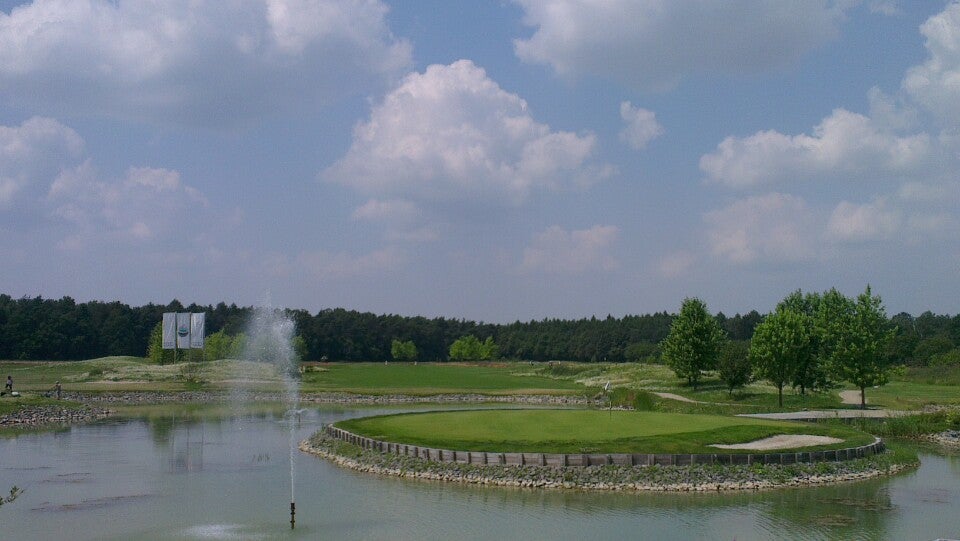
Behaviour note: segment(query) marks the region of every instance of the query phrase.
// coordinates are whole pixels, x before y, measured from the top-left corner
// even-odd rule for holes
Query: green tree
[[[468,335],[458,339],[450,346],[449,353],[449,359],[456,361],[481,360],[482,343],[473,335]]]
[[[158,322],[153,329],[150,334],[147,351],[147,357],[152,363],[163,364],[168,361],[173,361],[173,350],[164,350],[162,347],[162,322]]]
[[[865,389],[871,386],[885,385],[889,379],[889,357],[886,353],[888,346],[894,335],[895,330],[891,328],[880,297],[873,295],[869,284],[865,291],[854,301],[848,299],[845,308],[827,327],[832,347],[831,366],[839,378],[850,382],[860,389],[861,397],[861,408],[866,408]]]
[[[499,346],[494,341],[493,336],[485,338],[484,342],[479,345],[479,359],[487,361],[499,359]]]
[[[417,361],[418,353],[415,343],[412,341],[401,341],[397,339],[394,339],[391,344],[391,355],[394,360],[401,361]]]
[[[749,356],[749,349],[747,343],[739,341],[730,341],[722,348],[717,364],[718,375],[728,388],[728,393],[732,395],[734,389],[742,387],[751,382],[753,374],[751,362]]]
[[[749,354],[757,376],[771,382],[778,390],[778,405],[783,407],[783,387],[795,380],[798,368],[814,354],[813,347],[814,328],[812,318],[791,309],[782,309],[771,314],[757,326],[750,344]]]
[[[696,298],[688,298],[683,301],[679,315],[672,323],[669,333],[662,343],[662,356],[667,365],[672,369],[679,378],[686,379],[687,383],[696,388],[703,372],[715,368],[717,358],[726,338],[715,318],[709,314],[704,302]]]
[[[208,360],[217,360],[229,358],[231,350],[232,338],[221,330],[207,336],[204,343],[204,357]]]

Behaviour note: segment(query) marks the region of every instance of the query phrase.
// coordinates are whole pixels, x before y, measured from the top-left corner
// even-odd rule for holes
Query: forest
[[[393,340],[414,342],[419,361],[447,361],[452,343],[465,336],[474,336],[482,341],[492,337],[502,358],[535,361],[556,360],[590,362],[660,361],[660,343],[669,333],[675,314],[661,312],[650,314],[583,318],[574,320],[555,319],[497,324],[450,318],[375,314],[331,307],[312,314],[305,310],[285,310],[295,322],[305,361],[381,361],[390,359]],[[15,298],[0,293],[0,360],[79,360],[115,355],[146,356],[150,339],[165,312],[206,312],[206,334],[236,335],[243,333],[252,308],[222,303],[213,306],[185,305],[175,300],[166,305],[152,304],[134,307],[118,302],[76,302],[73,298],[49,299],[38,297]],[[925,313],[915,316],[901,312],[889,318],[895,334],[888,351],[892,363],[921,366],[960,353],[960,317]],[[720,313],[713,316],[730,341],[748,341],[764,316],[756,311],[730,316]]]

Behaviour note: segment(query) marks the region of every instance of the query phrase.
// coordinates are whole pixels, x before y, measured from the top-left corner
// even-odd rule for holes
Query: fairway
[[[375,439],[446,449],[497,452],[581,453],[588,452],[627,453],[715,453],[720,451],[708,445],[744,443],[780,434],[805,434],[835,437],[845,441],[837,444],[803,448],[807,450],[838,448],[868,444],[873,441],[872,436],[845,426],[825,426],[720,416],[627,411],[574,410],[484,410],[480,411],[433,412],[380,416],[350,420],[337,423],[340,428]]]
[[[306,372],[302,381],[304,388],[313,391],[336,391],[362,393],[387,394],[393,393],[419,395],[453,393],[505,394],[579,394],[587,391],[587,387],[572,381],[532,375],[523,375],[510,363],[488,364],[480,365],[456,363],[420,363],[415,365],[407,363],[348,363],[324,365],[321,372]]]

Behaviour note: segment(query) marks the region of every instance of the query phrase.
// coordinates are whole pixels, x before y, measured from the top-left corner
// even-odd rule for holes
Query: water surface
[[[297,528],[289,529],[289,423],[279,410],[205,416],[159,414],[154,410],[150,417],[115,419],[56,432],[25,434],[0,440],[0,491],[17,484],[26,492],[13,503],[0,507],[0,536],[4,539],[106,539],[179,540],[202,539],[625,539],[905,539],[960,538],[960,457],[921,450],[921,468],[900,476],[828,487],[727,494],[642,494],[496,488],[408,480],[355,473],[304,453],[295,455]],[[305,410],[296,429],[298,440],[311,435],[322,423],[389,410],[322,407]]]

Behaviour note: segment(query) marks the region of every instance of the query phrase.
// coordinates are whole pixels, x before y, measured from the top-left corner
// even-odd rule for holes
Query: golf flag
[[[176,338],[177,334],[176,329],[176,314],[171,312],[172,313],[164,313],[162,321],[162,349],[174,349],[176,346]]]
[[[202,349],[204,346],[205,324],[205,313],[201,312],[202,313],[191,313],[190,347]]]
[[[191,314],[190,313],[176,313],[176,346],[180,349],[190,349]]]

